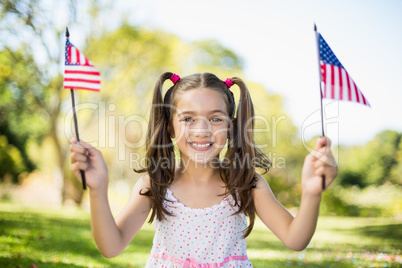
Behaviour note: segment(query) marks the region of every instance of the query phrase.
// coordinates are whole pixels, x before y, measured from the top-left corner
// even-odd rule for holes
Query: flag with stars
[[[75,89],[83,89],[96,91],[100,91],[101,85],[101,76],[99,70],[87,59],[83,53],[81,53],[67,38],[65,49],[65,60],[64,83],[64,88]]]
[[[323,98],[327,98],[337,100],[343,100],[347,101],[356,102],[370,107],[370,105],[365,97],[362,93],[346,70],[328,45],[322,36],[318,33],[319,44],[320,62],[322,77],[323,86],[322,89],[322,94]]]

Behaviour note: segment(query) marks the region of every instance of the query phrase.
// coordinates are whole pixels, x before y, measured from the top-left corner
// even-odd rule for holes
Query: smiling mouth
[[[212,141],[211,143],[199,143],[189,142],[189,145],[194,148],[199,150],[202,149],[200,150],[204,149],[208,149],[213,145]]]

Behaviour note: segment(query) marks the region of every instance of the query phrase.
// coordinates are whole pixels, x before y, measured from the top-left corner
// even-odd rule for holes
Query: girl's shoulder
[[[253,189],[263,189],[270,188],[268,183],[263,176],[257,173],[255,175],[257,179],[256,182],[256,188]]]
[[[269,184],[265,178],[261,175],[260,174],[256,174],[257,179],[256,182],[255,188],[253,188],[253,198],[255,202],[257,202],[261,200],[266,200],[267,198],[272,201],[274,199],[275,199],[274,195],[271,189]]]
[[[145,192],[149,190],[151,186],[150,179],[150,177],[147,172],[146,174],[142,175],[137,181],[134,186],[132,191],[136,191],[140,190],[141,192]]]
[[[150,183],[150,177],[148,173],[146,173],[142,175],[138,180],[138,182],[145,184],[148,184],[149,187]]]

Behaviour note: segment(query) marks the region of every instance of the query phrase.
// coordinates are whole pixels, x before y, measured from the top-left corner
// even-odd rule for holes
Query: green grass
[[[152,247],[153,229],[151,225],[146,224],[133,241],[118,257],[111,259],[106,259],[99,253],[93,240],[90,228],[89,214],[79,209],[52,209],[41,207],[24,207],[14,204],[8,204],[0,203],[0,267],[144,267],[147,258]],[[402,223],[394,220],[385,218],[354,218],[320,217],[317,231],[308,248],[300,252],[294,252],[286,248],[261,222],[257,222],[255,227],[248,240],[248,255],[255,267],[402,267],[401,247],[402,235]]]

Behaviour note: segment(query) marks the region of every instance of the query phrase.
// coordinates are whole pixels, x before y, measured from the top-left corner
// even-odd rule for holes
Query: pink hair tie
[[[171,77],[170,78],[170,79],[175,85],[177,82],[180,78],[181,77],[173,73]]]
[[[229,88],[233,85],[235,84],[230,80],[232,79],[228,78],[225,80],[225,83],[228,87]]]

